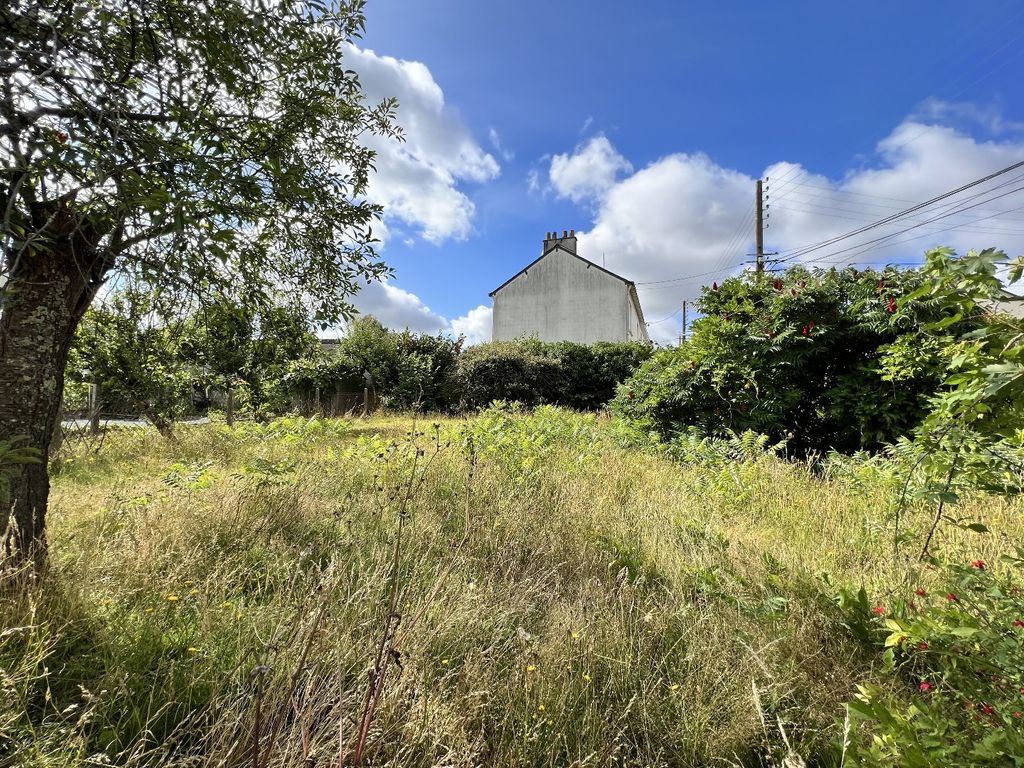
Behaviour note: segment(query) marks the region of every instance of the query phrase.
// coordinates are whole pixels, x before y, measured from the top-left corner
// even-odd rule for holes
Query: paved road
[[[100,418],[100,424],[104,427],[143,427],[150,426],[150,422],[143,418],[109,418],[111,419]],[[66,428],[73,428],[83,430],[88,428],[90,423],[89,419],[71,419],[62,421],[62,425]],[[174,424],[200,424],[209,423],[208,417],[197,417],[197,418],[177,420]]]

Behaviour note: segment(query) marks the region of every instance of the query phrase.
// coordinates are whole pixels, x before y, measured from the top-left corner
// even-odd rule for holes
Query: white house
[[[578,255],[576,234],[571,230],[558,237],[557,232],[549,232],[544,240],[542,255],[489,294],[493,300],[493,340],[503,340],[534,336],[543,341],[572,341],[582,343],[635,341],[650,342],[634,283]]]

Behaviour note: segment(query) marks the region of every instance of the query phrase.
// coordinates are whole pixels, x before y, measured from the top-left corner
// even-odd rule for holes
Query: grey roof
[[[492,297],[518,277],[526,272],[555,250],[560,250],[609,275],[621,281],[628,286],[636,286],[633,282],[605,268],[578,255],[558,244],[556,244],[543,253],[536,259],[511,277],[491,292],[488,294]]]

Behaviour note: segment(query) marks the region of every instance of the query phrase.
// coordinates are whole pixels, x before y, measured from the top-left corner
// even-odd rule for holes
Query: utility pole
[[[682,324],[679,345],[681,346],[686,339],[687,329],[687,301],[682,301]]]
[[[760,276],[764,271],[764,264],[763,223],[763,183],[761,179],[756,180],[756,198],[755,202],[756,214],[755,220],[756,250],[756,273]]]

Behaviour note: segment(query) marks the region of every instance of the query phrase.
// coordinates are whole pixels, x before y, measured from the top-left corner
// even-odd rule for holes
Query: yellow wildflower
[[[532,664],[531,664],[526,667],[526,671],[528,672],[532,672],[536,670],[536,666]]]
[[[178,595],[174,593],[170,593],[165,596],[165,600],[169,602],[176,602],[180,599]]]

